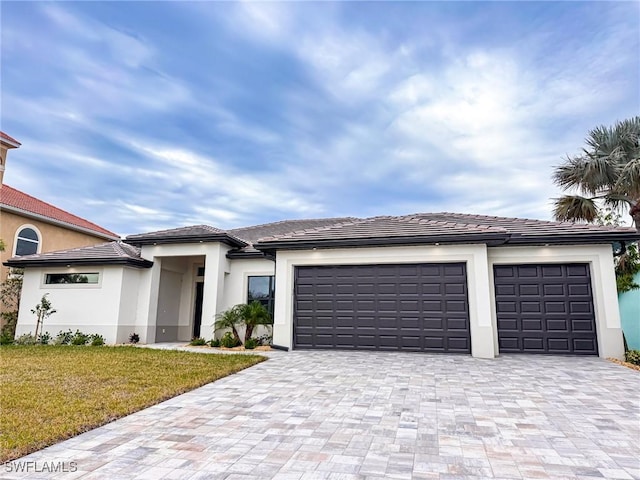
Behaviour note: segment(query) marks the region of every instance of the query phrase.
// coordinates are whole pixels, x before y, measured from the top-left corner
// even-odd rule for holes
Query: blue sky
[[[1,2],[1,129],[21,141],[23,147],[10,153],[4,182],[123,234],[202,223],[228,228],[290,218],[381,215],[433,211],[451,211],[549,219],[552,198],[560,193],[550,180],[552,169],[565,155],[578,153],[589,128],[637,115],[640,108],[640,9],[637,2],[416,2],[368,3],[52,2]]]

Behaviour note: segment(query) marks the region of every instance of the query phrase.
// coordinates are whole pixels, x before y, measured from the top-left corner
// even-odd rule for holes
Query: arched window
[[[15,255],[18,256],[28,255],[37,253],[40,241],[38,233],[34,228],[28,227],[23,227],[18,232],[16,240]]]

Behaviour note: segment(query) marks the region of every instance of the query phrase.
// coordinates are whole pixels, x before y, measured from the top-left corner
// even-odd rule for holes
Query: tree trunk
[[[248,324],[246,325],[245,338],[245,342],[252,337],[253,332],[254,328],[254,325]]]
[[[233,325],[231,326],[233,335],[236,340],[236,343],[242,343],[240,337],[236,328],[235,325]]]

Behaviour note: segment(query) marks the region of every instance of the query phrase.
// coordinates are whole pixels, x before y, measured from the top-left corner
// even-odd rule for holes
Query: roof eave
[[[402,246],[419,245],[484,243],[490,246],[504,245],[508,240],[509,235],[505,233],[484,233],[480,234],[438,235],[424,236],[384,237],[341,239],[336,239],[285,241],[272,241],[258,242],[253,246],[259,250],[267,252],[277,250],[292,250],[322,248],[392,246]]]
[[[244,259],[263,258],[267,258],[267,253],[260,251],[252,251],[234,250],[230,250],[226,255],[227,258],[232,259]]]
[[[509,245],[535,245],[546,244],[550,245],[585,244],[609,244],[622,241],[636,241],[640,240],[640,233],[634,232],[604,232],[600,233],[587,233],[565,234],[541,235],[532,235],[512,234],[507,243]]]
[[[93,258],[89,259],[85,258],[67,259],[23,259],[13,257],[2,264],[5,266],[17,268],[32,267],[65,266],[89,266],[112,265],[121,265],[139,268],[149,268],[153,266],[153,262],[145,259],[125,258]]]
[[[0,203],[0,210],[5,210],[11,213],[38,220],[51,224],[63,227],[67,229],[84,233],[102,239],[114,241],[120,240],[120,237],[116,235],[111,235],[91,229],[55,219],[23,209],[2,203]]]
[[[182,236],[160,238],[142,237],[138,238],[134,237],[126,237],[124,242],[138,247],[146,245],[179,244],[180,243],[197,243],[220,242],[225,243],[233,247],[241,248],[247,246],[247,243],[226,234],[214,234],[210,235]]]

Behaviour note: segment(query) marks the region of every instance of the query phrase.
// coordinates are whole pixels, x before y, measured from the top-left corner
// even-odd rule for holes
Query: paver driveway
[[[640,478],[640,373],[597,358],[579,358],[544,356],[506,356],[488,361],[465,356],[363,352],[281,352],[262,364],[21,459],[35,461],[41,470],[44,462],[78,462],[75,474],[29,474],[29,478],[180,479],[237,479],[276,478],[289,479],[342,478],[488,478],[619,479]],[[0,477],[25,478],[25,474],[8,473],[6,464]]]

